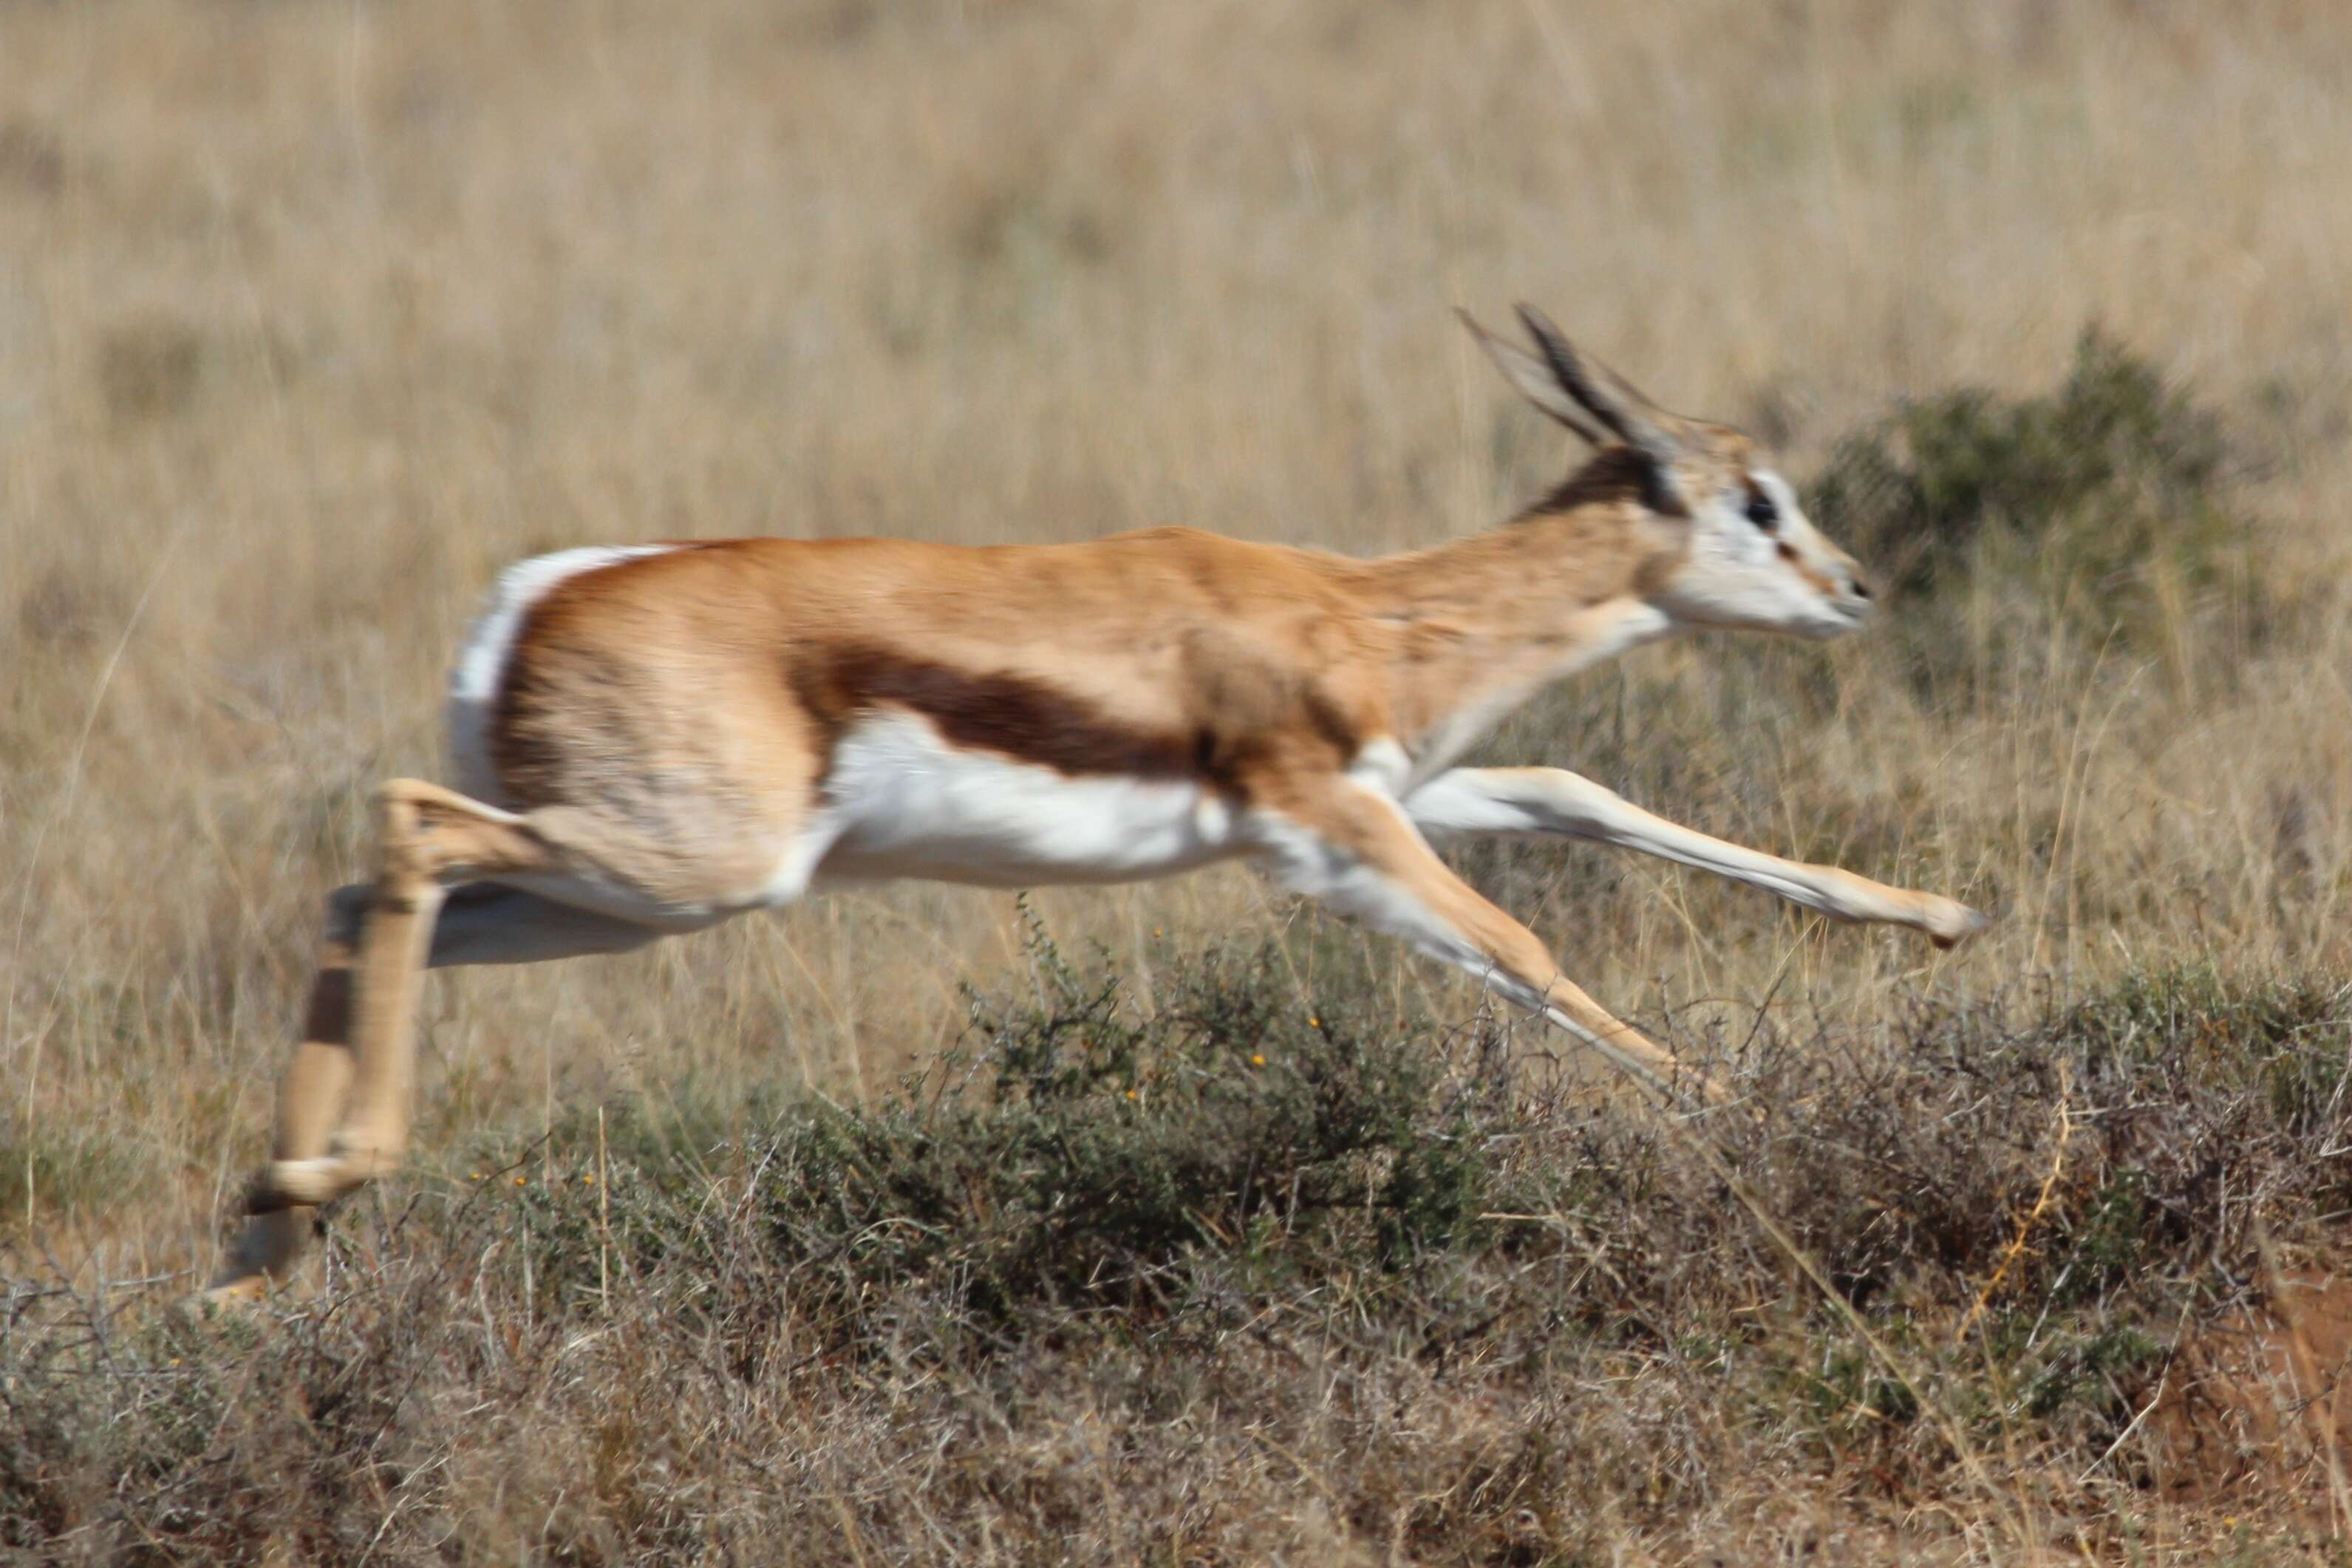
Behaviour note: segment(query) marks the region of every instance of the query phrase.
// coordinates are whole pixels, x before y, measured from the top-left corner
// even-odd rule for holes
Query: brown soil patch
[[[2278,1489],[2328,1491],[2331,1464],[2339,1477],[2352,1477],[2352,1393],[2343,1392],[2347,1364],[2352,1364],[2352,1279],[2309,1272],[2283,1279],[2262,1307],[2230,1316],[2185,1342],[2177,1353],[2149,1421],[2153,1479],[2159,1490],[2179,1500],[2220,1503],[2252,1491]]]

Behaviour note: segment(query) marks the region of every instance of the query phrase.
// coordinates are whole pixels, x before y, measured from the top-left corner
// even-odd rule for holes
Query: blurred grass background
[[[2348,771],[2340,489],[2352,226],[2351,28],[2329,6],[2271,5],[2226,22],[2185,5],[1364,6],[1281,5],[56,6],[0,15],[0,403],[5,1034],[11,1232],[104,1238],[148,1273],[205,1243],[212,1196],[254,1159],[325,889],[359,874],[364,794],[385,774],[436,771],[441,673],[488,578],[513,556],[578,542],[766,532],[1069,539],[1166,521],[1374,552],[1492,524],[1566,459],[1463,342],[1446,307],[1536,298],[1671,405],[1760,427],[1801,478],[1899,399],[1974,384],[2021,395],[2056,384],[2094,321],[2242,426],[2254,579],[2301,605],[2291,636],[2250,650],[2240,595],[2170,593],[2155,632],[2123,645],[1990,590],[1953,657],[1982,679],[1922,693],[1886,632],[1822,653],[1706,638],[1595,677],[1489,749],[1584,768],[1706,829],[2005,908],[2000,931],[1936,981],[1962,988],[2214,949],[2242,963],[2339,954]],[[435,983],[424,1135],[618,1087],[798,1078],[867,1086],[953,1030],[955,984],[1012,956],[1006,900],[913,888],[849,895],[635,958]],[[1517,897],[1583,983],[1626,1010],[1753,1005],[1784,966],[1783,1002],[1859,1006],[1921,976],[1925,949],[1877,932],[1822,935],[1763,899],[1642,862],[1546,852]],[[1238,873],[1158,889],[1047,897],[1056,924],[1122,942],[1153,927],[1288,918]],[[114,1204],[123,1174],[184,1202]]]
[[[1753,892],[1593,851],[1481,851],[1465,859],[1607,1005],[1672,1030],[1773,1013],[1867,1027],[1915,994],[2074,994],[2138,967],[2192,961],[2246,974],[2340,967],[2352,847],[2352,601],[2343,590],[2352,372],[2352,15],[2323,0],[1693,3],[991,0],[467,5],[60,4],[0,7],[0,1250],[116,1279],[205,1266],[224,1202],[259,1155],[326,889],[360,873],[366,794],[384,775],[437,772],[441,673],[486,583],[510,558],[573,543],[759,533],[1065,540],[1168,522],[1372,553],[1495,523],[1569,461],[1555,430],[1512,401],[1448,315],[1530,298],[1668,405],[1742,424],[1774,443],[1830,526],[1906,585],[1876,633],[1826,650],[1712,638],[1639,654],[1516,719],[1486,754],[1574,766],[1694,826],[2003,910],[1990,936],[1949,959],[1891,933],[1822,928]],[[419,1144],[553,1127],[572,1108],[620,1095],[723,1103],[806,1084],[863,1097],[958,1034],[959,987],[1021,959],[1010,900],[913,886],[850,893],[629,958],[436,978],[427,997]],[[1108,943],[1148,998],[1148,942],[1316,921],[1233,870],[1160,887],[1038,898],[1057,938]],[[1470,989],[1385,949],[1367,982],[1412,1011],[1466,1014]],[[2096,409],[2156,420],[2139,447]],[[1293,943],[1306,994],[1323,940]]]

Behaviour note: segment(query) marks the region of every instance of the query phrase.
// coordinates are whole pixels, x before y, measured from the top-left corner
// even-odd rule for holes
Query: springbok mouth
[[[1823,640],[1835,638],[1864,629],[1872,620],[1871,607],[1865,603],[1858,604],[1852,601],[1824,600],[1825,605],[1832,613],[1831,620],[1813,623],[1804,635]]]

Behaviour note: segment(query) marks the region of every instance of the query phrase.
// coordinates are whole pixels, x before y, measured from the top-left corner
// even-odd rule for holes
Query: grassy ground
[[[1040,937],[1018,990],[975,1000],[960,1046],[871,1103],[762,1106],[748,1137],[721,1131],[739,1108],[635,1101],[568,1113],[548,1135],[491,1135],[337,1217],[318,1296],[225,1319],[150,1310],[94,1279],[15,1281],[0,1370],[0,1541],[65,1558],[861,1562],[1534,1563],[1822,1560],[2321,1563],[2346,1498],[2327,1487],[2338,1415],[2313,1373],[2352,1344],[2338,1295],[2317,1288],[2352,1182],[2343,1089],[2352,1015],[2341,988],[2286,981],[2248,989],[2196,971],[2147,974],[2065,1006],[1919,1006],[1866,1039],[1813,1027],[1685,1042],[1738,1083],[1739,1110],[1676,1124],[1528,1064],[1529,1042],[1491,1016],[1455,1026],[1365,1006],[1362,976],[1302,1005],[1278,943],[1168,956],[1150,1007],[1108,968],[1073,965]]]
[[[2153,1397],[2136,1378],[2329,1252],[2332,1088],[2315,1111],[2267,1106],[2279,1041],[2343,1042],[2326,979],[2347,960],[2352,24],[2336,7],[1106,1],[0,8],[0,1257],[15,1294],[2,1387],[46,1434],[0,1496],[87,1553],[199,1551],[225,1498],[309,1556],[799,1542],[803,1556],[1673,1561],[1810,1533],[1856,1559],[2201,1558],[2234,1508],[2251,1541],[2333,1518],[2298,1426],[2256,1434],[2274,1460],[2259,1507],[2078,1478]],[[1031,539],[1176,521],[1371,552],[1489,524],[1556,474],[1553,433],[1510,403],[1445,310],[1528,296],[1668,403],[1747,425],[1777,443],[1827,525],[1897,583],[1889,625],[1827,651],[1708,640],[1629,660],[1549,700],[1492,742],[1494,757],[1557,760],[1741,840],[2003,910],[1982,943],[1948,959],[1644,861],[1483,850],[1465,858],[1603,1001],[1696,1045],[1720,1042],[1789,1148],[1936,1149],[1953,1218],[1810,1217],[1806,1171],[1746,1125],[1725,1133],[1744,1170],[1920,1386],[1884,1383],[1854,1326],[1787,1264],[1696,1152],[1566,1083],[1464,1106],[1448,1075],[1383,1090],[1483,1142],[1539,1145],[1489,1203],[1573,1206],[1549,1183],[1601,1182],[1581,1226],[1481,1220],[1460,1233],[1330,1233],[1256,1272],[1255,1177],[1203,1189],[1197,1229],[1113,1237],[1174,1283],[1109,1305],[1011,1289],[995,1321],[905,1259],[829,1297],[808,1228],[757,1166],[815,1088],[853,1108],[967,1035],[966,984],[1030,971],[1010,900],[895,889],[627,958],[436,981],[427,1008],[420,1139],[446,1162],[355,1209],[315,1306],[290,1307],[258,1354],[145,1323],[208,1260],[226,1196],[258,1155],[321,894],[356,874],[373,783],[434,769],[442,664],[497,565],[551,545],[755,531]],[[1100,940],[1139,1018],[1185,996],[1213,936],[1281,955],[1244,990],[1293,1014],[1405,1020],[1432,1050],[1479,1000],[1272,897],[1241,874],[1036,901],[1066,951]],[[1947,1353],[2050,1281],[2144,1167],[2189,1216],[2030,1349]],[[673,1249],[640,1258],[544,1178],[586,1173],[594,1106],[636,1147]],[[2018,1261],[2011,1239],[2058,1161],[2058,1110],[2176,1131],[2221,1186],[2169,1188],[2151,1153],[2069,1154]],[[2004,1414],[2048,1346],[2127,1331],[2054,1412]],[[2154,1049],[2099,1055],[2085,1017],[2189,988]],[[472,1156],[534,1150],[516,1196],[457,1203]],[[1950,1124],[2011,1141],[2014,1162],[1935,1142]]]

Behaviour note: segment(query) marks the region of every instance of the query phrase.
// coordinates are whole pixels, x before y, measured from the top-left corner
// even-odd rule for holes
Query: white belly
[[[1240,853],[1238,815],[1214,793],[1193,782],[1066,775],[1048,768],[951,746],[921,719],[898,716],[865,721],[837,744],[825,784],[826,808],[816,879],[908,877],[997,886],[1140,880]]]

